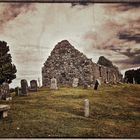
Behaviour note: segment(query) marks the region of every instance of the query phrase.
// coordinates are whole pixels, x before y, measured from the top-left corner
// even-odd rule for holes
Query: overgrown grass
[[[9,104],[11,107],[7,118],[0,120],[0,137],[63,137],[106,137],[129,138],[136,138],[140,137],[140,85],[133,85],[123,84],[125,85],[101,86],[98,91],[94,91],[92,88],[86,89],[81,88],[83,87],[73,88],[67,87],[63,87],[58,90],[51,90],[47,88],[42,88],[36,93],[31,93],[26,97],[18,97],[13,95],[13,101],[0,101],[0,104]],[[90,103],[90,114],[89,118],[84,117],[84,99],[89,99]]]

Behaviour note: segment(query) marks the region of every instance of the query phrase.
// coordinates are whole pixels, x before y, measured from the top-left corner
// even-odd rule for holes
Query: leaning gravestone
[[[0,90],[0,99],[5,100],[10,97],[10,95],[9,84],[5,82],[1,85]]]
[[[77,87],[79,82],[79,79],[78,78],[74,78],[73,80],[72,87]]]
[[[52,78],[51,81],[51,85],[50,89],[58,89],[57,85],[57,81],[56,78]]]
[[[21,81],[21,95],[27,95],[28,91],[28,85],[27,80],[23,79]]]
[[[31,80],[30,83],[30,91],[38,92],[37,91],[37,89],[38,85],[37,87],[37,81],[35,80]]]

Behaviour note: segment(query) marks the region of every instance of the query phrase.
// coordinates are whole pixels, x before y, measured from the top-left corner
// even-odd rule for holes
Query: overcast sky
[[[89,4],[73,4],[69,3],[65,4],[43,3],[0,3],[0,41],[6,41],[10,47],[10,52],[12,56],[13,63],[17,66],[17,79],[14,80],[12,85],[20,86],[20,80],[23,78],[29,80],[40,78],[41,80],[41,69],[45,61],[56,44],[62,40],[66,39],[77,49],[84,53],[88,58],[92,58],[93,62],[97,62],[99,56],[103,55],[112,61],[122,71],[129,68],[136,67],[140,67],[140,5],[136,4],[131,5],[129,4]]]

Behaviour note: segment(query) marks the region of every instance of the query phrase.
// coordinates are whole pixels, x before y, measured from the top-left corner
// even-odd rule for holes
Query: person
[[[94,87],[94,90],[97,90],[99,85],[99,81],[96,79]]]

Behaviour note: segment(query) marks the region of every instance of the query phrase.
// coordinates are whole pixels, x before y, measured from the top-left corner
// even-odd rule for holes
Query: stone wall
[[[48,58],[44,64],[44,65],[42,68],[42,82],[43,86],[50,86],[50,79],[54,77],[55,78],[57,79],[58,85],[72,85],[72,82],[74,78],[78,78],[79,80],[79,85],[82,85],[86,83],[89,84],[89,85],[94,83],[96,79],[100,79],[102,83],[107,82],[114,82],[114,74],[117,78],[116,77],[116,82],[119,82],[121,78],[120,79],[121,76],[117,68],[115,67],[106,67],[102,65],[97,64],[93,62],[92,63],[92,59],[88,59],[85,55],[73,47],[67,40],[62,40],[64,41],[59,42],[52,51],[51,54]]]

